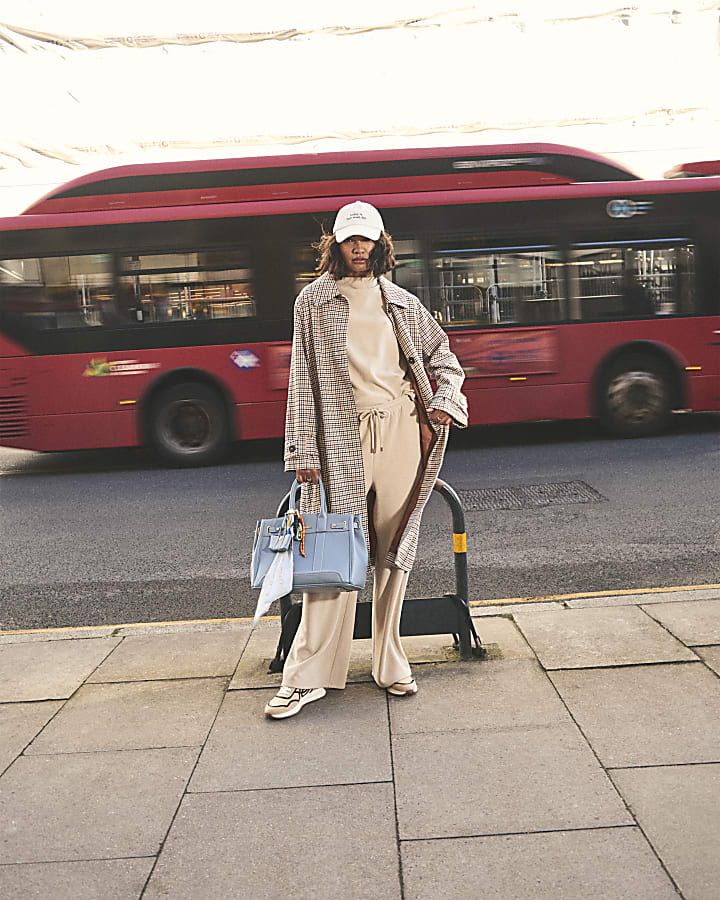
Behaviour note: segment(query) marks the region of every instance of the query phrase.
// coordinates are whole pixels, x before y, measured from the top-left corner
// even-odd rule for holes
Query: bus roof
[[[83,176],[54,189],[25,210],[26,215],[101,210],[181,206],[289,198],[336,197],[362,192],[379,194],[632,180],[639,178],[629,170],[602,156],[564,145],[536,143],[471,146],[369,150],[247,158],[154,163],[114,167]]]
[[[668,179],[704,177],[720,175],[720,160],[708,160],[680,164],[675,166],[665,173],[664,177]]]
[[[0,232],[71,227],[92,227],[118,224],[164,222],[192,219],[208,219],[334,212],[341,203],[362,199],[384,209],[420,206],[443,206],[602,198],[620,199],[646,196],[720,193],[720,177],[696,179],[592,183],[464,190],[377,194],[365,193],[331,197],[282,199],[214,204],[210,203],[183,207],[155,207],[140,209],[119,209],[84,211],[75,213],[23,215],[0,220]]]

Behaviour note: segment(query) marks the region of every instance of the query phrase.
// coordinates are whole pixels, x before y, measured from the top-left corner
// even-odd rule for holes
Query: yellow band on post
[[[467,552],[467,540],[466,533],[453,533],[453,544],[454,552],[458,553],[463,552]]]

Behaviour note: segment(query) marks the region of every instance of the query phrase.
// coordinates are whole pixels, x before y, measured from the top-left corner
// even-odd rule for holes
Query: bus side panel
[[[139,442],[136,413],[132,407],[114,412],[72,414],[31,417],[30,424],[33,446],[26,449],[60,451],[65,450],[136,446]]]
[[[287,396],[284,392],[279,399],[271,402],[241,403],[235,405],[235,433],[243,439],[252,439],[275,438],[284,436]]]
[[[469,407],[469,424],[499,424],[515,422],[528,422],[549,419],[576,419],[590,417],[589,385],[585,383],[542,385],[530,385],[526,383],[522,386],[495,387],[477,390],[466,389]]]
[[[716,410],[720,408],[720,380],[717,375],[701,375],[689,372],[690,376],[687,383],[688,395],[686,399],[687,407],[693,410]]]
[[[261,360],[262,382],[254,392],[244,391],[235,395],[235,434],[242,439],[255,439],[280,437],[284,435],[288,385],[292,344],[288,340],[255,345],[254,349]]]
[[[13,341],[8,337],[0,332],[0,359],[4,360],[8,358],[19,357],[24,357],[30,355],[28,350],[27,350],[20,345]]]

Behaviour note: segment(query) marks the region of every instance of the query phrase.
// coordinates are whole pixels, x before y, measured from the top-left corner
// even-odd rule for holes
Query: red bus
[[[666,426],[672,411],[720,409],[720,177],[644,181],[610,161],[575,148],[541,144],[349,152],[130,166],[106,170],[72,181],[44,197],[19,216],[0,220],[0,445],[44,451],[150,444],[174,464],[204,464],[218,459],[230,441],[282,436],[294,296],[315,275],[312,245],[343,203],[360,198],[378,206],[396,243],[398,264],[391,277],[421,298],[445,329],[466,372],[471,424],[597,417],[616,433],[632,436],[654,433]]]

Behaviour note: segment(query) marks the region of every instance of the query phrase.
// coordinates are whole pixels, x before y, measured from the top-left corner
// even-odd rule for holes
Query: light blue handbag
[[[287,518],[297,507],[297,493],[300,485],[295,479],[290,490],[289,501],[289,513],[282,517],[261,520],[256,527],[251,566],[251,587],[259,590],[277,552],[283,552],[291,548],[293,556],[293,592],[350,591],[364,589],[368,564],[368,553],[360,515],[351,513],[339,514],[328,513],[324,487],[320,479],[321,510],[319,514],[303,514],[302,519],[304,526],[303,557],[297,526],[298,520],[291,524]]]

